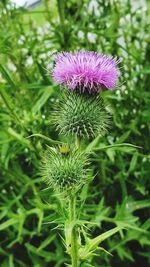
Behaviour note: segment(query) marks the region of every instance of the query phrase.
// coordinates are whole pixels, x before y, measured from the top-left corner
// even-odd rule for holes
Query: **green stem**
[[[70,266],[74,267],[78,267],[78,240],[77,227],[75,223],[76,217],[76,201],[75,196],[71,195],[70,197],[69,208],[70,221],[72,222],[73,226],[71,234],[71,247],[70,252],[72,261],[72,265]]]
[[[57,4],[58,10],[60,21],[62,27],[63,29],[65,18],[65,1],[63,0],[57,0]]]
[[[125,177],[123,176],[122,175],[119,179],[119,181],[122,193],[122,199],[123,199],[128,196],[127,188],[125,180]]]
[[[78,136],[76,134],[75,139],[75,145],[78,150],[80,147],[80,141]]]

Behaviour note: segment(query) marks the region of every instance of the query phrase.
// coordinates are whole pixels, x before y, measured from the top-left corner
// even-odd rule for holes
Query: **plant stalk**
[[[71,266],[74,267],[78,267],[78,236],[76,222],[75,223],[76,219],[76,200],[74,195],[72,195],[70,196],[69,209],[70,221],[72,222],[73,226],[71,233],[71,246],[70,253],[72,262]]]

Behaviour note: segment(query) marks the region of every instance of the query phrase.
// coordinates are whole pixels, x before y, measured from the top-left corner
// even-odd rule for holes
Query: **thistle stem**
[[[70,251],[72,263],[71,266],[74,267],[78,267],[78,240],[77,227],[75,222],[76,218],[76,201],[75,196],[71,195],[70,197],[69,208],[70,221],[72,222],[73,226],[71,234],[71,247]]]

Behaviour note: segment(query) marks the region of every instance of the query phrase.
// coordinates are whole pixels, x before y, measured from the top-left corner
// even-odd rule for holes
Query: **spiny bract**
[[[60,133],[68,135],[69,134],[79,136],[79,137],[91,139],[98,135],[103,135],[106,131],[108,127],[110,114],[107,111],[102,98],[98,95],[91,95],[75,92],[66,92],[63,97],[54,115],[54,120]]]
[[[62,193],[69,190],[74,191],[82,185],[85,184],[88,178],[87,177],[88,170],[84,167],[87,165],[87,160],[85,155],[84,154],[77,151],[76,150],[70,151],[66,154],[62,154],[60,149],[53,148],[49,147],[47,150],[43,163],[43,168],[42,173],[44,173],[44,178],[47,184],[51,187],[56,191]]]

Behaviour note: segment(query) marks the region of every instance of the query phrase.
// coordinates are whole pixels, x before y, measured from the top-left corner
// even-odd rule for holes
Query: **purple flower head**
[[[81,51],[79,52],[64,52],[56,54],[54,58],[55,62],[55,66],[53,72],[53,77],[56,83],[66,85],[68,88],[73,90],[78,89],[83,92],[94,93],[98,92],[102,87],[109,89],[113,89],[115,87],[119,74],[117,64],[121,61],[114,57],[101,54],[91,51]]]

